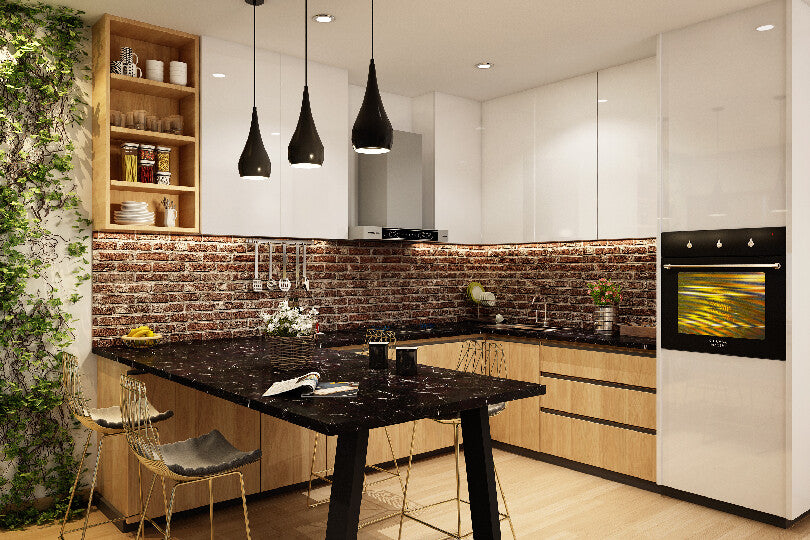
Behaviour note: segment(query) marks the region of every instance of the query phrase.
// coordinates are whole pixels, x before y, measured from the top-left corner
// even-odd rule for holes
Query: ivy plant
[[[78,81],[88,77],[87,56],[87,30],[77,10],[19,0],[0,0],[0,528],[17,528],[34,523],[44,523],[63,516],[78,464],[73,436],[76,425],[64,407],[60,381],[62,354],[74,343],[73,319],[67,310],[69,303],[79,301],[78,285],[89,279],[87,246],[89,223],[80,204],[74,173],[74,143],[72,137],[87,115],[88,106]],[[53,501],[43,510],[41,501]]]

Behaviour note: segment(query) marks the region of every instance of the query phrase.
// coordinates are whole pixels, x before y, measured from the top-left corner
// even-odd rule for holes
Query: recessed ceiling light
[[[217,78],[222,78],[226,77],[226,74],[222,73],[214,73],[213,72],[212,77]]]
[[[488,62],[481,62],[476,64],[476,67],[480,69],[489,69],[493,66],[492,63]]]
[[[280,132],[271,132],[271,136],[280,136]]]
[[[315,22],[322,23],[329,23],[334,21],[335,17],[330,14],[322,13],[314,16],[313,15],[313,19]]]
[[[605,99],[598,99],[598,103],[605,103],[609,100]]]
[[[763,32],[768,31],[774,29],[774,25],[772,24],[765,24],[767,25],[762,25],[757,27],[756,30],[760,32]]]

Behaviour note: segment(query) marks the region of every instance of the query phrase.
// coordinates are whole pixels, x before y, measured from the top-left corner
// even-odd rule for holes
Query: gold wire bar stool
[[[414,434],[412,434],[404,491],[398,538],[402,538],[402,528],[405,516],[452,538],[461,539],[472,535],[473,531],[463,534],[461,530],[461,504],[471,504],[461,497],[460,464],[460,430],[461,424],[460,415],[456,417],[433,419],[439,423],[453,426],[456,482],[456,492],[455,497],[426,505],[420,505],[411,510],[407,508],[406,499],[412,464],[414,439]],[[498,343],[479,340],[468,340],[463,343],[456,370],[501,378],[507,378],[507,367],[502,346]],[[451,502],[456,502],[457,524],[455,532],[449,531],[416,516],[415,513]],[[507,519],[513,539],[517,539],[496,466],[493,465],[497,484],[505,511],[498,510],[499,522]],[[493,417],[505,410],[506,403],[489,404],[489,418]]]
[[[385,477],[366,483],[366,475],[364,470],[364,478],[363,493],[365,493],[368,487],[396,478],[399,480],[401,490],[404,494],[404,484],[402,480],[402,474],[399,467],[388,428],[383,428],[386,437],[394,470],[387,469],[374,465],[366,465],[366,468],[383,473]],[[320,500],[314,500],[311,496],[313,480],[317,478],[331,485],[330,476],[334,469],[328,466],[324,469],[316,471],[315,466],[320,435],[316,432],[314,441],[310,475],[307,494],[307,507],[313,508],[330,502],[330,496]],[[388,342],[389,361],[392,358],[396,343],[395,331],[376,329],[367,329],[362,354],[368,355],[368,343],[379,342]],[[359,522],[358,529],[384,520],[400,514],[399,510]],[[328,460],[328,438],[324,445],[324,451]],[[415,431],[415,421],[412,427]]]
[[[251,539],[243,475],[237,468],[258,461],[261,457],[261,449],[244,453],[232,446],[217,429],[207,434],[175,443],[162,444],[148,412],[146,387],[143,383],[128,376],[121,375],[121,409],[128,445],[141,464],[154,473],[145,504],[143,505],[136,540],[141,536],[156,478],[160,475],[163,486],[164,505],[166,509],[166,524],[163,539],[169,540],[171,536],[171,520],[176,491],[180,486],[207,481],[209,488],[209,514],[212,540],[214,536],[213,521],[213,480],[233,475],[239,476],[246,534],[247,540]],[[167,507],[166,505],[165,479],[175,481]]]
[[[63,539],[66,533],[82,531],[82,539],[85,539],[87,529],[108,523],[112,523],[140,516],[140,513],[105,521],[88,526],[88,521],[91,508],[103,444],[106,437],[125,434],[120,407],[116,406],[104,408],[87,408],[81,385],[81,377],[77,357],[68,353],[63,353],[62,378],[62,388],[68,408],[77,421],[89,430],[80,461],[75,481],[71,490],[66,512],[61,524],[59,538]],[[96,459],[84,522],[82,527],[69,530],[65,530],[71,507],[83,469],[84,462],[93,433],[97,433],[99,437]],[[150,404],[146,404],[146,410],[151,422],[157,423],[173,416],[173,411],[159,412]],[[139,494],[142,503],[141,482],[141,470],[138,466]],[[161,532],[160,526],[149,520]]]

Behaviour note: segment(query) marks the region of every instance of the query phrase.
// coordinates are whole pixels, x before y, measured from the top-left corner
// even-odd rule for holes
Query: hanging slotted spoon
[[[269,267],[267,285],[268,291],[276,287],[277,283],[273,276],[273,254],[275,245],[271,242],[268,243],[269,249]]]
[[[289,279],[287,279],[287,258],[286,243],[283,243],[283,252],[282,275],[282,279],[278,282],[279,288],[282,292],[288,292],[291,287],[291,283]]]

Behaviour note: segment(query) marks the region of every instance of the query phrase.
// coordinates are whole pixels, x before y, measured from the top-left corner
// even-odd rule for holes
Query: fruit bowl
[[[121,339],[125,346],[133,348],[144,348],[151,347],[158,344],[163,338],[162,334],[156,333],[152,336],[144,336],[138,337],[122,336]]]

